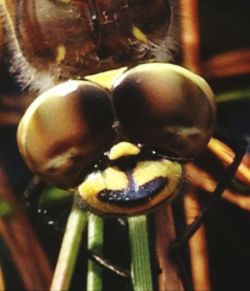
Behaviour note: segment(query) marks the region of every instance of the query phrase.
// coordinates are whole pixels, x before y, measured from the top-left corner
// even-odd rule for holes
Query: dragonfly
[[[140,214],[152,210],[163,202],[170,202],[179,192],[184,173],[182,164],[192,161],[206,146],[213,133],[216,109],[212,91],[204,79],[176,65],[166,63],[174,61],[178,45],[175,39],[177,18],[176,1],[157,0],[125,1],[65,1],[9,1],[1,1],[1,11],[9,50],[12,57],[10,63],[11,68],[20,83],[36,92],[42,93],[30,106],[19,125],[18,134],[19,148],[26,162],[31,169],[49,183],[67,189],[78,187],[78,204],[86,206],[97,214],[116,216]],[[214,192],[215,199],[220,198],[225,188],[232,178],[245,152],[244,145],[238,151],[223,180],[219,183]],[[86,78],[88,75],[126,66],[108,86],[99,83],[97,79]],[[181,242],[188,240],[199,227],[208,208],[206,208],[201,217],[191,225],[181,238]],[[149,10],[144,14],[144,7]]]
[[[19,125],[18,136],[20,150],[30,168],[47,181],[66,188],[76,186],[92,165],[98,169],[104,167],[99,177],[95,174],[89,175],[79,192],[89,193],[84,201],[88,200],[88,205],[99,212],[110,212],[107,201],[115,204],[111,209],[119,214],[133,214],[132,210],[117,205],[121,203],[129,204],[138,209],[135,213],[142,212],[148,208],[147,203],[152,208],[171,195],[181,179],[181,169],[173,169],[174,180],[170,179],[170,165],[165,165],[166,160],[173,160],[172,166],[181,160],[190,159],[205,146],[211,136],[215,117],[215,106],[211,90],[204,80],[183,69],[162,63],[169,59],[172,43],[170,39],[172,26],[174,6],[169,1],[141,2],[122,1],[112,5],[90,1],[49,1],[42,3],[35,1],[26,2],[18,1],[11,10],[10,4],[3,6],[6,22],[6,30],[10,36],[10,46],[14,53],[13,66],[20,68],[20,79],[33,84],[32,78],[55,88],[56,92],[44,93],[52,100],[51,95],[57,95],[56,91],[65,90],[70,95],[75,95],[76,101],[69,99],[73,106],[71,115],[67,101],[62,108],[57,103],[55,111],[71,117],[63,127],[71,126],[64,132],[72,136],[62,138],[63,134],[59,131],[60,125],[49,122],[48,137],[39,136],[37,127],[32,134],[33,122],[36,118],[29,110]],[[73,79],[81,79],[87,72],[104,71],[107,65],[112,69],[122,65],[141,62],[144,58],[153,59],[159,63],[146,64],[130,70],[121,75],[123,81],[108,92],[90,83],[67,82],[58,87],[52,86],[62,80]],[[51,155],[46,166],[39,157],[33,156],[31,148],[37,148],[40,143],[42,148],[36,150],[42,158]],[[92,196],[102,197],[103,203],[98,207],[92,207]],[[196,77],[196,83],[190,92],[182,93],[182,86],[189,87]],[[152,5],[152,13],[146,16],[142,12],[145,5]],[[171,80],[157,78],[156,74],[176,76]],[[180,88],[171,101],[172,90],[171,84]],[[54,156],[48,153],[47,147],[51,148],[51,143],[56,148]],[[154,83],[159,84],[166,83],[158,93],[157,86],[152,87]],[[77,112],[75,106],[86,107],[85,112]],[[41,106],[52,108],[49,101],[42,102]],[[199,117],[197,111],[195,119],[192,108],[199,108]],[[63,121],[61,116],[56,117],[53,112],[53,120]],[[150,97],[146,97],[152,89],[157,93]],[[89,120],[88,112],[92,112],[95,117]],[[141,82],[140,86],[132,88],[130,84],[136,84]],[[108,180],[119,180],[117,186]],[[93,105],[88,105],[87,98],[92,99]],[[144,127],[145,119],[150,116],[148,124]],[[148,171],[149,179],[141,178]],[[60,138],[53,140],[58,130]],[[85,90],[88,97],[81,100]],[[190,94],[194,103],[187,101]],[[70,139],[72,144],[63,149]],[[92,193],[96,184],[101,186]],[[114,25],[115,29],[114,35],[110,30]],[[110,189],[103,186],[110,182]],[[130,100],[125,99],[127,94],[131,95]],[[99,96],[94,105],[94,96]],[[38,142],[45,139],[48,144]],[[98,159],[104,152],[105,158]],[[146,85],[152,79],[151,87]],[[46,124],[40,124],[44,131]],[[159,155],[158,148],[164,151]],[[164,91],[169,92],[166,99]],[[160,107],[166,108],[166,112],[162,111]],[[143,175],[139,173],[144,166]],[[114,166],[99,165],[106,163]],[[55,15],[49,11],[57,11]],[[182,107],[187,107],[185,113]],[[165,175],[170,182],[166,182]],[[104,175],[108,177],[103,180]]]

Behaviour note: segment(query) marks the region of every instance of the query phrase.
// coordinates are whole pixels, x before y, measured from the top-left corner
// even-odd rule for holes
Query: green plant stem
[[[69,216],[66,228],[56,267],[50,290],[53,291],[61,290],[65,291],[70,289],[69,288],[72,276],[80,245],[83,231],[87,223],[88,213],[79,209],[74,205]]]
[[[135,291],[145,291],[145,290],[149,291],[153,290],[152,277],[151,270],[149,246],[148,240],[147,223],[147,218],[144,214],[140,216],[132,217],[128,218],[129,228],[130,244],[131,248],[132,268],[132,280],[133,286]]]
[[[250,100],[250,88],[245,88],[241,90],[237,90],[223,93],[219,93],[216,99],[216,102],[219,103],[224,103],[238,101]]]
[[[93,214],[89,214],[88,227],[88,249],[89,251],[94,253],[95,255],[102,256],[103,252],[103,219],[100,217]],[[102,268],[96,264],[96,263],[89,259],[88,263],[87,284],[87,290],[90,291],[98,291],[102,290]]]

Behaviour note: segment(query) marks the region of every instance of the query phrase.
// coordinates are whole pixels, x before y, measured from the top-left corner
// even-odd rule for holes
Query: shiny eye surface
[[[178,66],[161,63],[152,63],[148,64],[140,65],[125,72],[115,83],[112,90],[112,99],[117,117],[121,124],[123,132],[128,140],[134,143],[142,143],[157,148],[165,149],[179,156],[187,158],[192,158],[202,151],[206,145],[212,134],[213,130],[215,115],[215,105],[213,99],[213,94],[209,86],[201,77]]]
[[[30,168],[48,182],[63,188],[69,188],[75,186],[79,181],[83,170],[100,156],[112,143],[115,135],[112,127],[114,119],[109,97],[106,91],[100,87],[88,81],[68,81],[52,88],[41,95],[35,100],[26,112],[18,128],[18,141],[20,150]]]

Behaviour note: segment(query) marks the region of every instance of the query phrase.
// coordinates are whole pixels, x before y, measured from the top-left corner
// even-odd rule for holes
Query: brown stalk
[[[158,260],[160,271],[158,278],[159,289],[160,291],[175,290],[181,291],[185,289],[184,288],[182,282],[174,264],[171,261],[168,256],[170,250],[171,244],[175,239],[176,237],[172,210],[170,206],[162,207],[156,212],[155,219],[157,227],[156,228],[156,253]]]
[[[3,29],[3,24],[1,18],[0,21],[0,64],[2,60],[3,50],[3,41],[4,43],[3,38],[3,34],[4,36]]]
[[[196,187],[204,191],[211,193],[213,192],[217,184],[217,182],[213,177],[203,170],[193,164],[188,164],[187,166],[186,164],[186,169],[188,177],[189,182]],[[223,194],[222,198],[232,203],[245,210],[250,211],[250,197],[236,192],[229,189],[226,189],[223,193]]]
[[[246,74],[250,74],[250,49],[243,49],[239,50],[227,52],[214,56],[207,60],[202,63],[202,70],[206,78],[220,78],[236,76]]]
[[[201,73],[200,52],[200,39],[199,16],[199,4],[198,0],[180,0],[181,28],[181,38],[183,57],[183,65],[189,69],[197,73]],[[193,236],[190,240],[189,243],[190,260],[193,285],[195,290],[209,290],[210,288],[209,264],[208,259],[207,246],[204,226],[201,226],[197,232]],[[187,226],[188,225],[193,222],[199,214],[200,210],[198,199],[191,191],[184,199],[184,206]]]
[[[17,125],[21,118],[21,114],[20,113],[10,112],[12,113],[6,112],[1,112],[0,110],[0,125]]]
[[[13,212],[9,218],[0,218],[0,232],[10,252],[14,262],[21,275],[24,285],[27,290],[48,290],[52,276],[52,272],[47,259],[41,247],[39,242],[28,221],[21,206],[16,200],[9,184],[8,179],[2,167],[0,167],[0,172],[1,190],[0,195],[2,199],[10,204],[13,209]]]
[[[180,9],[181,23],[181,35],[182,55],[183,59],[182,60],[182,65],[197,73],[201,72],[200,71],[200,42],[199,29],[198,6],[198,0],[180,0],[180,6],[179,4]]]
[[[0,267],[0,290],[6,290],[4,279],[3,272],[2,271],[2,267]]]
[[[34,98],[27,94],[20,96],[1,96],[0,99],[0,125],[17,125],[26,109],[33,99]]]
[[[205,228],[201,227],[192,237],[189,241],[189,248],[190,254],[192,279],[194,290],[211,290],[208,258],[207,245],[205,235]],[[184,205],[186,217],[186,224],[189,225],[193,223],[201,212],[201,208],[196,195],[195,194],[194,189],[190,188],[188,192],[184,197]]]
[[[234,156],[234,152],[226,145],[220,141],[214,138],[212,138],[209,143],[208,146],[209,150],[217,157],[219,158],[219,159],[224,165],[226,167],[232,163]],[[243,161],[238,168],[235,176],[240,180],[248,185],[250,185],[250,176],[249,159],[250,159],[248,154],[245,154]]]

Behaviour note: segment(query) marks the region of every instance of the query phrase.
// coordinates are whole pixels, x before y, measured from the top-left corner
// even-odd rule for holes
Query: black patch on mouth
[[[129,187],[127,189],[116,191],[107,189],[103,190],[98,194],[98,198],[103,202],[110,203],[119,206],[133,206],[142,204],[146,203],[156,195],[167,185],[168,181],[167,177],[158,177],[143,185],[142,186],[136,187],[134,183],[133,184],[129,183]]]

